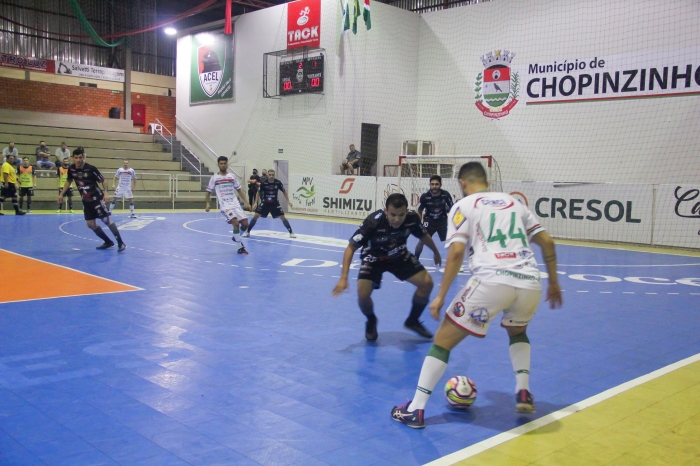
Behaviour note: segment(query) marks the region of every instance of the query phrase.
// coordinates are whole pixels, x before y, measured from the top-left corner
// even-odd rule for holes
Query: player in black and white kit
[[[107,208],[108,196],[106,183],[104,178],[97,168],[85,162],[85,155],[83,147],[79,147],[73,151],[73,163],[68,169],[67,179],[59,195],[58,200],[59,206],[63,201],[63,197],[74,181],[81,195],[84,208],[84,217],[88,226],[104,243],[96,248],[103,250],[113,247],[114,243],[104,232],[95,220],[99,218],[104,224],[108,226],[117,241],[119,252],[125,251],[126,247],[115,224],[110,220],[110,213]],[[101,190],[98,184],[103,185]]]
[[[256,198],[256,204],[261,201],[260,205],[256,208],[254,217],[251,222],[248,230],[244,233],[243,237],[249,237],[251,231],[254,227],[259,217],[267,218],[268,214],[272,214],[273,219],[280,218],[286,228],[289,232],[291,238],[296,238],[288,221],[285,216],[278,199],[278,191],[282,191],[287,201],[288,205],[292,208],[288,195],[281,181],[275,179],[275,170],[268,170],[267,177],[261,178]]]
[[[383,272],[390,272],[400,280],[407,281],[417,287],[412,302],[412,308],[403,326],[427,338],[432,338],[432,334],[418,320],[428,303],[433,284],[431,277],[415,256],[408,251],[406,244],[408,237],[412,235],[420,239],[433,251],[435,263],[438,267],[441,263],[441,256],[431,237],[427,235],[416,212],[408,210],[408,201],[403,194],[395,193],[386,198],[386,209],[376,211],[368,216],[351,238],[344,254],[341,276],[333,291],[333,296],[338,296],[348,288],[348,272],[355,251],[362,246],[361,265],[358,277],[358,303],[362,312],[367,317],[365,337],[369,341],[377,340],[377,321],[371,296],[373,290],[380,288]]]
[[[447,215],[453,205],[453,199],[451,194],[445,190],[441,189],[442,185],[442,178],[438,175],[433,175],[430,179],[430,189],[421,196],[417,211],[421,215],[423,224],[430,238],[437,232],[441,242],[445,242],[447,231]],[[419,259],[423,249],[423,242],[419,241],[415,250],[415,256]]]

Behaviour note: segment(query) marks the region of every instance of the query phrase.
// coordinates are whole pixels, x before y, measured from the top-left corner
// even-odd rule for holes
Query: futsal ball
[[[448,381],[445,387],[445,396],[449,405],[455,408],[462,409],[470,407],[475,401],[477,394],[476,384],[472,380],[465,376],[455,376]]]

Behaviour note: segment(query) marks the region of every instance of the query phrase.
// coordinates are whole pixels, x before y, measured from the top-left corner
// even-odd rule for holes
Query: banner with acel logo
[[[233,100],[233,35],[227,35],[213,31],[191,35],[192,46],[190,92],[190,105],[195,105]]]

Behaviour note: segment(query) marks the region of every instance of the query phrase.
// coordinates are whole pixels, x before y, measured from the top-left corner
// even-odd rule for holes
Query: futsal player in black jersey
[[[417,287],[413,297],[410,313],[403,326],[427,338],[432,338],[432,334],[418,320],[428,303],[433,284],[431,277],[415,256],[408,251],[406,244],[408,237],[412,235],[423,241],[433,252],[436,266],[441,265],[441,256],[431,237],[427,234],[416,211],[408,211],[408,202],[404,194],[394,193],[387,198],[385,209],[376,211],[368,216],[351,238],[344,254],[341,276],[332,293],[334,297],[338,296],[348,288],[348,272],[355,251],[362,246],[360,269],[357,282],[359,307],[367,319],[365,337],[369,342],[377,339],[377,321],[371,296],[374,289],[380,289],[383,272],[390,272],[400,280],[407,281]]]
[[[254,217],[243,237],[249,237],[251,231],[255,225],[259,217],[267,218],[268,214],[272,214],[273,219],[280,218],[286,228],[289,232],[291,238],[296,238],[288,221],[285,216],[278,199],[278,191],[282,191],[291,210],[292,207],[288,195],[281,181],[274,178],[275,170],[268,170],[267,177],[262,177],[258,185],[258,191],[256,197],[256,208]],[[259,205],[258,200],[262,201]]]
[[[102,250],[113,247],[114,243],[96,222],[98,218],[109,228],[117,241],[119,252],[125,251],[126,247],[115,224],[110,220],[110,213],[107,207],[108,197],[106,181],[97,168],[85,162],[85,155],[83,147],[78,147],[73,152],[73,164],[68,167],[67,179],[58,198],[58,204],[61,205],[65,194],[74,181],[81,195],[83,205],[84,215],[87,225],[104,243],[96,248]],[[102,190],[98,185],[102,184]]]
[[[447,228],[447,216],[453,205],[453,199],[451,194],[445,190],[441,189],[442,185],[442,178],[438,175],[433,175],[430,179],[430,189],[421,195],[419,205],[417,209],[422,218],[423,225],[431,238],[437,231],[440,241],[444,242],[446,238]],[[419,241],[415,250],[415,256],[419,259],[423,249],[423,242]]]

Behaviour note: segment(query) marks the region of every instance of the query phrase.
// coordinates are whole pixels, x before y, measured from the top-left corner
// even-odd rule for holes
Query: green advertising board
[[[190,105],[195,105],[233,100],[233,35],[227,35],[220,32],[209,31],[191,35],[192,48],[191,65],[190,100]]]

